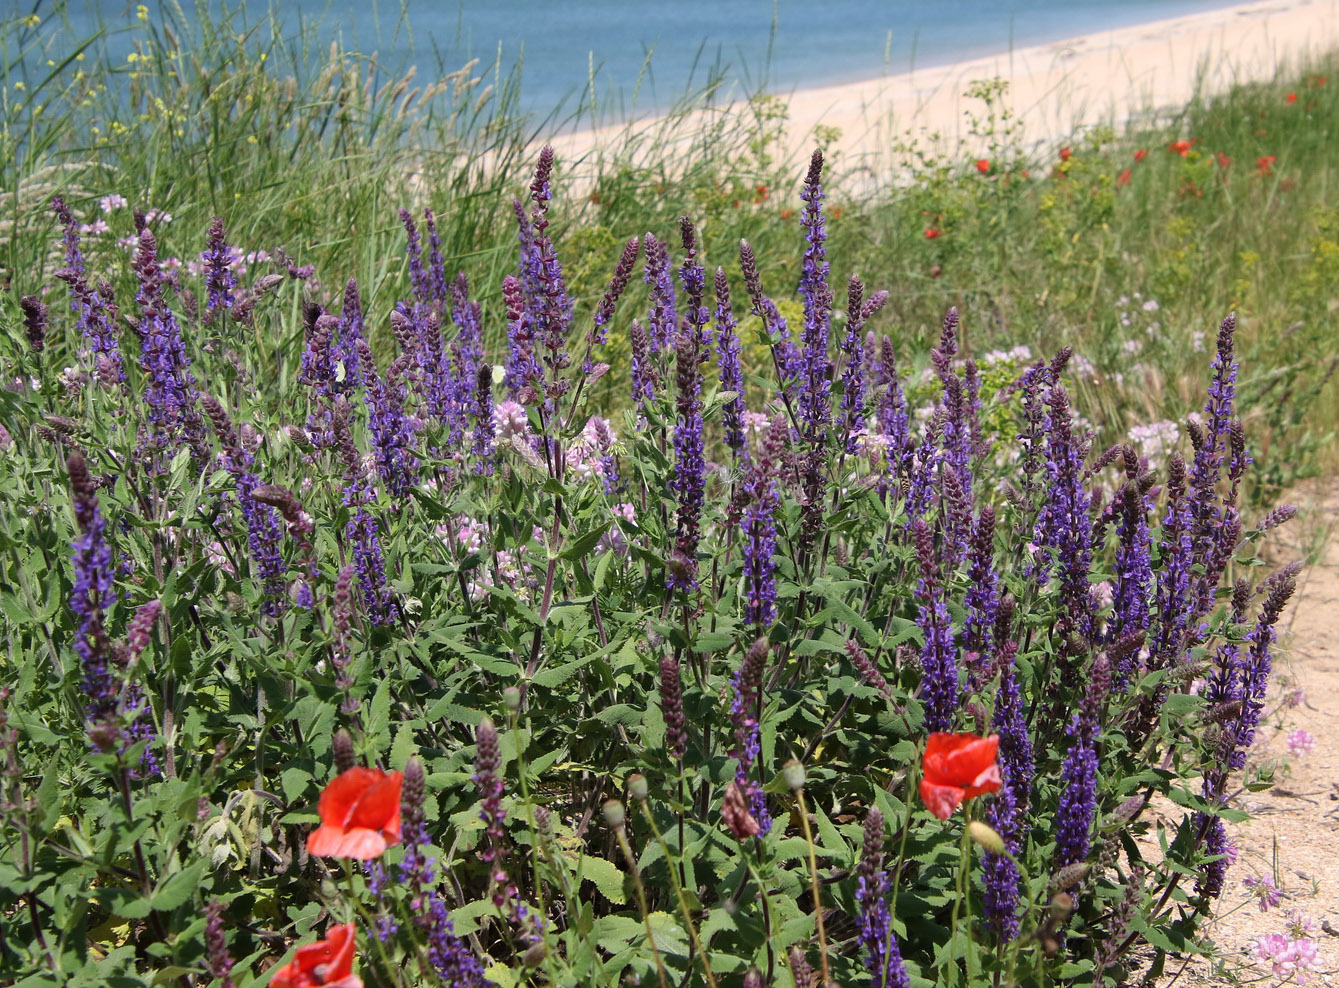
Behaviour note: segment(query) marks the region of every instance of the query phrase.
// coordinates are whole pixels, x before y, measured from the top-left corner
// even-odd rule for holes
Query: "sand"
[[[999,78],[1009,82],[1004,105],[1013,113],[1019,144],[1026,149],[1069,140],[1076,132],[1106,123],[1118,127],[1181,110],[1198,93],[1218,93],[1238,82],[1265,79],[1339,47],[1339,0],[1264,0],[1013,51],[961,63],[859,82],[776,94],[787,98],[790,116],[783,150],[794,160],[803,160],[815,144],[815,127],[836,128],[841,135],[830,147],[847,173],[885,174],[893,143],[909,135],[946,155],[987,156],[989,141],[971,134],[965,110],[982,105],[963,96],[972,81]],[[667,142],[687,146],[695,129],[720,118],[720,111],[685,115],[667,128],[662,117],[555,137],[552,142],[565,167],[576,169],[628,144],[628,137],[641,136],[642,155],[664,156]]]
[[[1286,932],[1289,912],[1298,911],[1314,925],[1319,948],[1319,970],[1308,979],[1313,984],[1335,984],[1339,969],[1339,747],[1337,743],[1339,686],[1339,541],[1331,537],[1319,561],[1301,574],[1298,591],[1284,616],[1280,656],[1276,659],[1269,710],[1276,710],[1249,756],[1253,764],[1273,763],[1277,768],[1272,789],[1240,793],[1231,804],[1251,814],[1251,820],[1229,826],[1229,834],[1238,844],[1238,855],[1212,919],[1201,931],[1217,948],[1216,958],[1169,958],[1159,988],[1204,986],[1265,978],[1263,984],[1275,984],[1267,966],[1252,957],[1252,946],[1262,935]],[[1303,509],[1299,517],[1277,532],[1269,558],[1278,564],[1307,557],[1316,541],[1332,536],[1339,521],[1339,488],[1332,478],[1293,498]],[[1267,876],[1282,893],[1279,905],[1262,913],[1245,879]],[[1289,753],[1288,734],[1300,728],[1314,738],[1314,748],[1308,753]],[[1293,689],[1302,689],[1305,700],[1291,709],[1277,702]]]

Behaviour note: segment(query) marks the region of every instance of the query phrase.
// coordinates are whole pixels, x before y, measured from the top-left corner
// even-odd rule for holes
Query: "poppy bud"
[[[804,787],[806,780],[806,771],[804,765],[796,760],[792,759],[783,766],[782,775],[788,786],[793,790],[798,791]]]
[[[648,795],[648,784],[645,776],[639,773],[634,773],[628,777],[627,783],[630,796],[640,802],[645,800]]]
[[[618,800],[610,799],[603,804],[603,813],[606,824],[615,829],[622,829],[626,823],[625,807]]]
[[[995,830],[983,822],[973,820],[968,825],[968,830],[972,839],[987,852],[998,855],[1006,854],[1006,848],[1002,838]]]

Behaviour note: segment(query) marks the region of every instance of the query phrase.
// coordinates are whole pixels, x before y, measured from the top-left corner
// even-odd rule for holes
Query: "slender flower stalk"
[[[884,818],[877,808],[872,807],[867,811],[861,857],[857,868],[856,901],[859,907],[859,940],[866,970],[871,974],[873,988],[910,988],[910,979],[905,969],[896,937],[892,930],[892,919],[888,901],[889,881],[884,866]]]
[[[588,336],[588,354],[583,366],[583,373],[590,373],[593,367],[593,363],[589,353],[591,347],[606,345],[608,337],[608,324],[612,320],[618,302],[626,289],[631,277],[640,252],[641,242],[635,235],[626,244],[610,281],[592,319],[592,328]]]
[[[675,547],[671,561],[668,584],[671,589],[691,590],[697,587],[697,552],[705,490],[705,469],[701,388],[700,351],[692,334],[684,333],[679,336],[676,346],[677,368],[677,416],[674,434],[675,472],[673,487],[678,499]]]
[[[660,662],[660,696],[662,716],[666,726],[666,749],[673,759],[682,760],[686,752],[685,717],[683,703],[681,672],[678,661],[672,655],[666,655]]]
[[[732,312],[729,286],[724,269],[717,267],[714,282],[716,300],[715,321],[720,385],[723,391],[734,393],[735,397],[729,400],[723,408],[724,439],[738,460],[748,455],[747,440],[744,430],[743,418],[746,407],[744,396],[744,383],[741,360],[741,347],[737,332],[737,324]]]
[[[777,592],[775,579],[776,517],[781,504],[777,476],[785,455],[789,431],[784,416],[778,415],[772,421],[757,457],[750,465],[744,488],[747,505],[743,519],[745,584],[744,621],[760,630],[767,628],[775,620]]]
[[[427,941],[427,960],[444,985],[454,988],[481,988],[491,984],[484,975],[482,965],[465,942],[455,935],[446,900],[441,892],[436,861],[430,854],[430,841],[426,825],[424,802],[426,790],[423,766],[418,758],[411,758],[405,767],[401,798],[401,839],[405,854],[396,868],[397,882],[410,891],[409,905],[414,924]]]
[[[205,267],[207,296],[206,311],[213,314],[220,309],[232,309],[236,301],[235,292],[237,281],[230,264],[231,260],[223,222],[220,217],[214,217],[209,227],[208,244],[202,258]]]
[[[20,307],[24,316],[25,334],[34,353],[41,353],[44,348],[49,320],[49,309],[36,295],[23,295],[20,300]]]
[[[651,355],[655,356],[672,346],[678,327],[678,316],[676,310],[676,296],[667,246],[648,232],[643,238],[645,258],[643,280],[650,290],[650,307],[647,321]]]
[[[805,230],[806,249],[802,263],[799,291],[804,303],[805,325],[802,337],[804,369],[803,388],[800,395],[800,422],[806,441],[817,442],[825,435],[831,419],[829,342],[832,304],[832,292],[828,282],[829,264],[826,258],[826,233],[822,208],[824,196],[821,183],[823,158],[821,150],[814,150],[801,196],[805,204],[800,221]]]
[[[276,618],[287,610],[287,568],[281,553],[283,526],[279,512],[274,507],[256,500],[255,493],[261,482],[254,471],[254,457],[242,445],[231,420],[219,401],[211,395],[203,394],[200,399],[222,447],[223,466],[232,476],[236,485],[239,505],[247,528],[249,546],[257,577],[263,588],[265,614]]]
[[[737,760],[735,783],[747,798],[750,816],[758,823],[758,836],[766,836],[773,822],[762,788],[750,775],[757,764],[761,749],[759,717],[761,708],[761,689],[770,647],[766,638],[760,636],[746,651],[743,659],[732,681],[732,701],[730,711],[730,719],[733,726],[734,742],[730,755]]]
[[[413,435],[403,408],[402,397],[390,382],[383,382],[377,371],[375,362],[369,344],[361,339],[357,341],[356,351],[365,384],[365,398],[368,411],[368,423],[372,436],[378,473],[392,495],[401,497],[417,482],[418,460],[413,451]]]
[[[137,299],[141,312],[140,332],[142,341],[141,363],[147,379],[144,396],[148,409],[148,417],[156,444],[165,448],[180,443],[189,444],[197,461],[202,462],[207,458],[197,400],[196,384],[179,327],[163,293],[163,278],[157,258],[157,244],[153,233],[146,228],[140,233],[134,265],[139,284]]]
[[[920,695],[925,708],[925,727],[930,732],[951,730],[961,695],[961,685],[949,614],[944,600],[933,536],[925,521],[918,519],[913,523],[912,530],[920,576],[915,595],[918,608],[918,622],[925,642],[921,652],[922,677]]]
[[[336,400],[332,422],[335,445],[344,464],[343,503],[352,510],[344,532],[350,544],[364,604],[373,622],[377,624],[391,624],[399,615],[399,608],[387,584],[379,524],[368,508],[370,491],[361,458],[353,441],[349,421],[351,410],[343,397]]]
[[[1061,792],[1056,814],[1057,821],[1054,866],[1056,871],[1087,861],[1091,845],[1092,830],[1096,817],[1097,798],[1096,787],[1099,764],[1097,750],[1101,713],[1111,686],[1111,670],[1106,653],[1098,652],[1092,661],[1087,689],[1079,710],[1074,716],[1067,734],[1071,741],[1061,768]]]

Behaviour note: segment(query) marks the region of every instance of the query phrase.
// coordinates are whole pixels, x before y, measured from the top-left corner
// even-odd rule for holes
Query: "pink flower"
[[[1287,737],[1287,744],[1289,755],[1294,758],[1299,758],[1311,752],[1314,747],[1314,737],[1305,730],[1298,729],[1289,733]]]
[[[1314,934],[1317,928],[1315,922],[1299,910],[1290,910],[1287,915],[1287,927],[1289,935],[1297,939],[1308,937]]]
[[[1254,894],[1259,901],[1260,912],[1266,912],[1272,907],[1277,907],[1280,900],[1280,892],[1269,876],[1252,876],[1246,877],[1243,881],[1243,886]]]
[[[86,235],[101,235],[109,232],[110,228],[106,221],[100,219],[90,224],[82,224],[80,227],[80,233]]]
[[[1292,978],[1299,985],[1306,983],[1308,973],[1319,970],[1318,946],[1315,941],[1308,938],[1290,939],[1282,934],[1268,934],[1258,939],[1251,950],[1257,960],[1270,964],[1275,977],[1281,980]]]
[[[100,199],[100,204],[101,208],[104,213],[110,213],[119,208],[127,206],[127,200],[122,196],[118,194],[110,194]]]

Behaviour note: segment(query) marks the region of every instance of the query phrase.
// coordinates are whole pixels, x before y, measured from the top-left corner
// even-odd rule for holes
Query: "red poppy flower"
[[[1321,76],[1317,76],[1314,82],[1315,87],[1319,88],[1324,85],[1327,81],[1327,77],[1322,75]]]
[[[1286,102],[1290,104],[1296,103],[1297,99],[1297,96],[1295,92],[1288,93],[1286,98]]]
[[[1216,152],[1216,159],[1218,164],[1221,168],[1226,169],[1230,166],[1232,158],[1222,151]]]
[[[780,212],[780,218],[784,220],[789,220],[793,215],[793,210],[789,208],[783,208]]]
[[[976,159],[976,169],[982,174],[986,174],[990,172],[991,168],[991,163],[989,159]]]
[[[932,227],[930,228],[926,228],[924,232],[924,236],[927,240],[936,238],[940,236],[942,231],[937,228]]]
[[[1179,140],[1169,144],[1168,149],[1169,152],[1178,154],[1183,157],[1187,156],[1194,142],[1190,140]]]
[[[1065,162],[1069,161],[1072,155],[1072,148],[1068,147],[1064,147],[1059,150],[1059,158],[1061,162]]]
[[[921,797],[927,808],[941,820],[947,819],[964,799],[998,791],[1003,783],[996,761],[1000,736],[993,734],[984,738],[971,734],[935,732],[929,735],[923,759],[923,777],[920,784]]]
[[[769,192],[768,187],[764,184],[757,184],[755,187],[755,203],[760,203],[767,199]]]
[[[355,929],[352,923],[330,928],[324,940],[299,947],[293,960],[275,972],[269,981],[270,988],[315,988],[320,985],[329,988],[362,988],[362,980],[352,974],[355,946]]]
[[[330,782],[322,793],[318,804],[321,826],[308,837],[307,850],[313,856],[370,859],[380,856],[389,844],[397,843],[400,839],[402,774],[398,772],[385,773],[380,770],[358,766],[345,771]]]
[[[1127,167],[1117,177],[1115,181],[1117,186],[1126,186],[1130,184],[1131,178],[1131,169]]]
[[[1142,162],[1147,156],[1148,152],[1147,149],[1139,149],[1134,152],[1134,161],[1138,163]]]
[[[1262,176],[1269,176],[1273,174],[1273,166],[1277,160],[1275,155],[1266,155],[1259,158],[1257,162],[1257,168]]]

